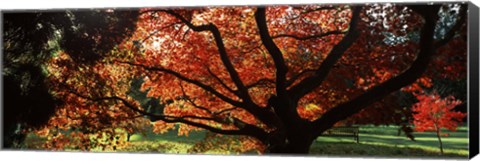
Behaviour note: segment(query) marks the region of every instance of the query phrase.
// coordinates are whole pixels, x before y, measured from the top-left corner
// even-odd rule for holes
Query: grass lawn
[[[370,156],[381,157],[413,157],[417,158],[421,157],[432,158],[437,157],[460,158],[465,159],[468,155],[468,132],[466,126],[461,127],[455,132],[447,132],[451,135],[442,138],[444,146],[444,155],[439,154],[438,142],[435,134],[430,132],[424,133],[413,133],[417,141],[412,141],[403,135],[397,136],[397,127],[393,126],[361,126],[360,131],[360,143],[358,144],[354,141],[353,137],[318,137],[311,147],[310,154],[320,156],[359,156],[366,157]],[[183,154],[188,153],[192,153],[192,149],[205,139],[206,131],[196,131],[190,132],[189,136],[178,136],[176,131],[170,131],[161,135],[149,132],[144,136],[136,133],[132,136],[128,146],[116,151],[123,152],[160,153],[178,153]],[[215,148],[199,152],[205,154],[240,154],[233,148],[235,136],[224,136],[224,138],[230,138],[229,141],[222,144],[233,146],[227,147]],[[27,139],[27,143],[34,144],[38,144],[39,141],[32,136]]]
[[[129,146],[123,149],[119,149],[119,151],[130,152],[145,152],[150,153],[148,152],[175,153],[179,153],[183,154],[188,153],[188,150],[194,146],[198,142],[202,141],[205,136],[206,131],[196,131],[190,132],[188,137],[186,136],[178,136],[176,130],[171,130],[164,134],[156,134],[150,131],[146,133],[146,137],[140,134],[135,134],[131,136]]]
[[[356,143],[353,138],[345,137],[318,137],[315,143],[311,147],[311,154],[318,155],[322,155],[343,156],[347,155],[356,156],[381,156],[410,157],[418,158],[425,157],[429,158],[440,157],[465,158],[468,157],[468,132],[466,126],[459,127],[456,132],[452,132],[444,131],[451,135],[442,138],[445,155],[440,155],[439,144],[435,133],[431,132],[419,133],[414,133],[415,139],[417,141],[412,141],[403,135],[397,136],[398,128],[394,126],[361,126],[359,136],[360,144]]]

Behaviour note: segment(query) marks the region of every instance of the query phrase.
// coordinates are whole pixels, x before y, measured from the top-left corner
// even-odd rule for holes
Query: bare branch
[[[300,36],[288,34],[281,34],[273,36],[272,37],[273,39],[280,38],[286,38],[284,37],[292,38],[298,40],[303,40],[316,39],[321,38],[332,35],[346,34],[348,32],[336,30],[335,31],[331,31],[320,34],[307,36]]]

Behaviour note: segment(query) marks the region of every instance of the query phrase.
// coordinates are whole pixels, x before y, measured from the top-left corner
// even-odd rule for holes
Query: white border
[[[442,2],[446,0],[432,0],[428,1],[424,0],[338,0],[332,1],[310,0],[279,0],[275,1],[269,0],[239,0],[217,1],[170,0],[165,1],[157,0],[143,0],[139,1],[129,0],[78,0],[76,1],[66,0],[6,0],[1,2],[0,10],[8,10],[54,9],[77,8],[123,8],[156,7],[188,6],[225,5],[247,5],[284,4],[291,4],[334,3],[349,3],[392,2]],[[82,161],[89,160],[113,160],[120,161],[149,160],[174,160],[178,159],[187,160],[189,159],[197,161],[211,161],[217,159],[239,161],[246,159],[256,161],[289,161],[301,159],[303,161],[334,160],[393,160],[425,161],[433,159],[404,159],[366,158],[348,158],[316,157],[302,157],[280,156],[230,156],[208,155],[181,155],[159,154],[112,153],[76,153],[62,152],[52,153],[33,151],[0,151],[1,160],[49,160],[47,161],[62,160]],[[478,0],[473,1],[478,5]],[[475,160],[480,160],[478,156]],[[459,0],[449,0],[452,1],[461,1]]]
[[[114,7],[124,8],[129,7],[136,7],[158,6],[156,7],[165,6],[195,6],[218,5],[247,5],[282,4],[301,4],[324,3],[334,4],[337,3],[364,3],[377,2],[375,3],[384,2],[400,2],[404,3],[413,2],[431,2],[458,1],[462,0],[338,0],[332,1],[310,0],[294,0],[296,1],[288,0],[228,0],[220,1],[205,1],[183,0],[172,0],[168,1],[152,0],[143,0],[139,1],[129,0],[79,0],[75,1],[65,0],[17,0],[12,0],[10,1],[3,1],[1,5],[0,4],[0,9],[53,9],[76,8],[86,8],[99,7],[103,8]]]
[[[324,156],[318,157],[311,157],[313,156],[306,157],[298,156],[300,157],[286,156],[245,156],[223,155],[187,155],[165,154],[152,154],[124,153],[84,153],[74,152],[76,153],[68,152],[48,152],[26,151],[1,151],[0,156],[2,160],[25,160],[54,161],[59,160],[66,161],[64,160],[73,161],[107,160],[124,161],[151,161],[158,160],[171,161],[180,159],[180,160],[203,161],[221,160],[230,161],[242,161],[246,160],[251,161],[301,161],[318,161],[322,160],[345,161],[355,160],[368,161],[388,160],[389,161],[438,161],[434,159],[412,159],[408,158],[404,159],[392,158],[358,158],[336,157],[328,157]]]

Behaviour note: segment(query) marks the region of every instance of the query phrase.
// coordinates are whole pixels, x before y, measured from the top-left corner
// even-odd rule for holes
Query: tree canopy
[[[49,121],[48,126],[38,133],[53,136],[47,147],[60,148],[69,142],[67,136],[57,134],[50,129],[67,130],[75,129],[74,133],[85,150],[92,147],[86,135],[101,132],[108,133],[111,142],[115,142],[116,128],[128,128],[135,124],[139,117],[146,116],[155,121],[152,125],[155,132],[164,132],[179,123],[179,134],[187,135],[190,130],[205,129],[222,135],[241,135],[246,148],[256,148],[267,153],[307,153],[313,140],[326,130],[343,121],[381,120],[383,116],[392,116],[401,111],[408,112],[398,101],[402,93],[422,93],[437,80],[457,80],[466,77],[466,6],[459,4],[427,5],[373,4],[367,5],[248,6],[185,8],[144,8],[139,10],[134,32],[118,44],[108,46],[107,50],[94,50],[93,55],[88,53],[86,49],[95,49],[95,45],[78,44],[72,38],[61,41],[66,49],[59,50],[44,64],[48,75],[47,82],[51,94],[64,102]],[[119,42],[107,35],[117,35],[123,31],[107,33],[96,31],[97,26],[117,31],[107,23],[83,29],[94,34],[82,34],[98,44],[105,37],[108,41]],[[145,98],[157,100],[163,111],[152,112],[145,108]],[[132,89],[146,92],[146,98],[132,95]],[[132,82],[142,80],[140,88],[132,86]],[[123,11],[109,10],[114,13],[123,13]],[[67,50],[79,46],[78,50]]]

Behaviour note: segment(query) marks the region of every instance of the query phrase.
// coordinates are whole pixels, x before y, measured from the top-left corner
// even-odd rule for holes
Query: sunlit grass
[[[316,141],[311,145],[310,155],[333,156],[354,156],[407,157],[439,157],[466,158],[468,155],[468,128],[465,126],[459,127],[456,132],[446,132],[450,135],[442,138],[445,155],[439,155],[439,146],[436,134],[432,132],[418,133],[414,133],[416,141],[412,141],[404,135],[398,135],[398,127],[394,126],[362,126],[360,129],[360,143],[358,144],[354,141],[353,137],[318,137]],[[156,134],[150,131],[144,134],[135,134],[130,137],[130,141],[124,147],[117,149],[117,152],[154,153],[183,154],[189,154],[194,146],[205,138],[206,131],[193,131],[188,136],[178,136],[176,131],[169,131],[163,134]],[[44,139],[34,135],[29,135],[26,142],[31,147],[37,147],[33,149],[42,149],[41,144]],[[240,153],[218,148],[213,148],[199,153],[204,154],[238,154]]]
[[[418,133],[418,132],[413,133],[416,141],[412,141],[404,135],[398,135],[398,127],[394,126],[365,126],[360,128],[360,144],[356,143],[353,138],[345,137],[319,137],[316,142],[312,145],[311,149],[313,154],[350,155],[396,156],[400,157],[404,156],[421,157],[441,157],[440,155],[439,144],[435,133],[431,132]],[[443,131],[450,134],[446,137],[442,137],[442,141],[444,146],[445,157],[455,157],[460,158],[468,156],[468,148],[467,127],[459,127],[456,132]]]

